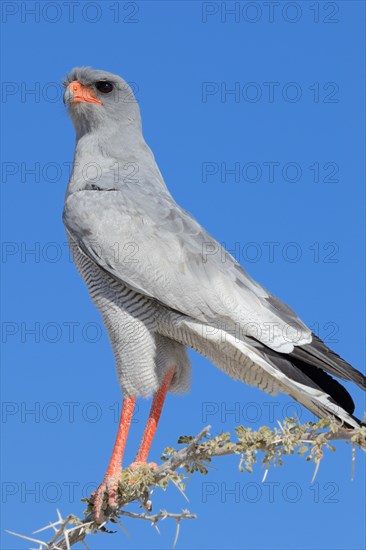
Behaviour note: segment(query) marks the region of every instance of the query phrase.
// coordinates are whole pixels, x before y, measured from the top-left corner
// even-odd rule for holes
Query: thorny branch
[[[240,455],[239,470],[251,473],[259,452],[263,454],[262,463],[265,468],[264,480],[270,465],[283,465],[283,456],[296,453],[315,463],[314,480],[323,454],[323,449],[336,450],[330,443],[336,440],[344,440],[352,445],[352,472],[354,467],[354,448],[359,447],[366,451],[366,425],[356,429],[348,429],[329,419],[323,419],[316,423],[298,424],[294,419],[286,419],[279,427],[272,430],[265,426],[256,431],[242,427],[236,428],[237,441],[232,441],[229,433],[223,433],[215,437],[209,437],[210,425],[203,429],[196,437],[184,436],[179,438],[178,443],[187,445],[178,451],[172,448],[165,449],[162,457],[163,463],[154,470],[145,464],[137,470],[126,469],[122,471],[118,489],[118,511],[109,508],[106,500],[104,508],[105,522],[101,525],[95,522],[92,508],[89,502],[83,520],[73,515],[68,515],[64,520],[58,510],[58,520],[33,533],[36,534],[51,528],[55,533],[49,542],[7,531],[12,534],[37,544],[39,550],[68,550],[80,541],[87,549],[85,538],[89,535],[101,532],[112,533],[105,526],[109,521],[120,526],[126,532],[120,521],[121,516],[148,521],[157,528],[158,521],[169,517],[176,521],[177,527],[173,549],[178,539],[180,523],[183,519],[196,519],[195,515],[186,510],[176,514],[162,510],[156,514],[151,514],[152,505],[150,499],[151,493],[159,487],[165,490],[171,481],[184,494],[186,476],[196,472],[207,474],[209,464],[213,457],[229,455]],[[136,500],[144,509],[144,513],[135,513],[125,510],[126,506]],[[185,472],[177,473],[178,468],[183,468]]]

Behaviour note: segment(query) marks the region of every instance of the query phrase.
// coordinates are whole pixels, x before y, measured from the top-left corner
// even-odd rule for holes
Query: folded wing
[[[126,189],[86,190],[75,192],[67,197],[64,212],[64,222],[73,241],[100,267],[135,290],[158,301],[168,307],[201,322],[217,327],[244,340],[248,337],[279,354],[289,354],[296,365],[311,365],[344,379],[353,381],[365,389],[365,377],[325,346],[298,317],[293,311],[253,280],[231,256],[186,212],[177,205],[168,193],[157,196],[147,189],[131,188]]]

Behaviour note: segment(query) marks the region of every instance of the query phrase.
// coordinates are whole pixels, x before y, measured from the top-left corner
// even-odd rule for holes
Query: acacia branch
[[[58,511],[58,520],[35,532],[38,533],[47,529],[53,529],[54,533],[53,538],[47,542],[14,533],[10,533],[38,544],[39,550],[68,550],[78,542],[82,542],[87,549],[85,539],[88,535],[100,532],[112,533],[105,526],[108,521],[118,524],[125,530],[119,519],[121,516],[148,521],[156,527],[159,521],[166,518],[174,519],[178,523],[173,548],[178,538],[180,523],[183,519],[196,519],[195,515],[186,510],[179,513],[172,513],[162,510],[156,514],[150,514],[152,507],[150,499],[151,493],[159,487],[165,490],[169,483],[174,483],[184,495],[186,476],[195,472],[207,475],[209,462],[215,457],[234,455],[240,456],[239,471],[252,472],[258,453],[263,453],[262,462],[267,471],[271,465],[283,465],[283,456],[296,453],[315,463],[314,479],[323,455],[324,448],[334,451],[331,441],[342,440],[352,444],[352,448],[359,447],[366,451],[366,425],[356,429],[348,429],[332,420],[324,419],[316,423],[299,424],[292,419],[286,419],[280,427],[272,430],[265,426],[256,431],[242,427],[236,428],[237,440],[233,442],[229,433],[223,433],[214,437],[209,437],[210,425],[203,429],[196,437],[188,436],[179,437],[178,443],[187,445],[178,451],[172,448],[165,449],[162,458],[163,462],[154,470],[147,465],[142,465],[138,470],[126,469],[122,471],[118,487],[117,502],[117,510],[109,507],[106,497],[103,510],[105,520],[103,524],[98,524],[95,520],[92,507],[87,498],[88,506],[83,520],[71,514],[64,520]],[[134,513],[124,509],[131,502],[138,502],[145,510],[141,513]],[[178,468],[183,468],[186,473],[177,473]],[[354,465],[354,452],[352,462]]]

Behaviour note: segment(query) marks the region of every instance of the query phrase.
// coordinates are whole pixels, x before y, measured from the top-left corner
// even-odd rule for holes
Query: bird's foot
[[[158,466],[157,464],[153,462],[135,461],[128,467],[132,470],[137,470],[141,468],[141,466],[147,466],[152,469],[156,469]]]
[[[137,475],[139,470],[144,467],[146,467],[146,466],[152,470],[154,470],[157,468],[157,464],[153,462],[149,462],[149,463],[142,461],[135,461],[128,467],[130,468],[132,472],[136,473],[136,476],[132,475],[131,480],[130,478],[129,483],[136,483],[137,479],[138,479]]]
[[[97,523],[102,523],[107,518],[105,513],[106,509],[110,509],[112,513],[112,511],[117,509],[117,493],[119,478],[118,476],[107,476],[103,481],[97,489],[90,496],[89,500],[93,507],[94,514],[94,518]]]

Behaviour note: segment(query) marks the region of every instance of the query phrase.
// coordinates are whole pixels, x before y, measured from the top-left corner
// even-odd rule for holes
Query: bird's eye
[[[96,82],[95,87],[96,85],[97,90],[103,93],[108,93],[112,92],[113,88],[113,84],[111,82],[107,81],[98,81],[100,82]]]

